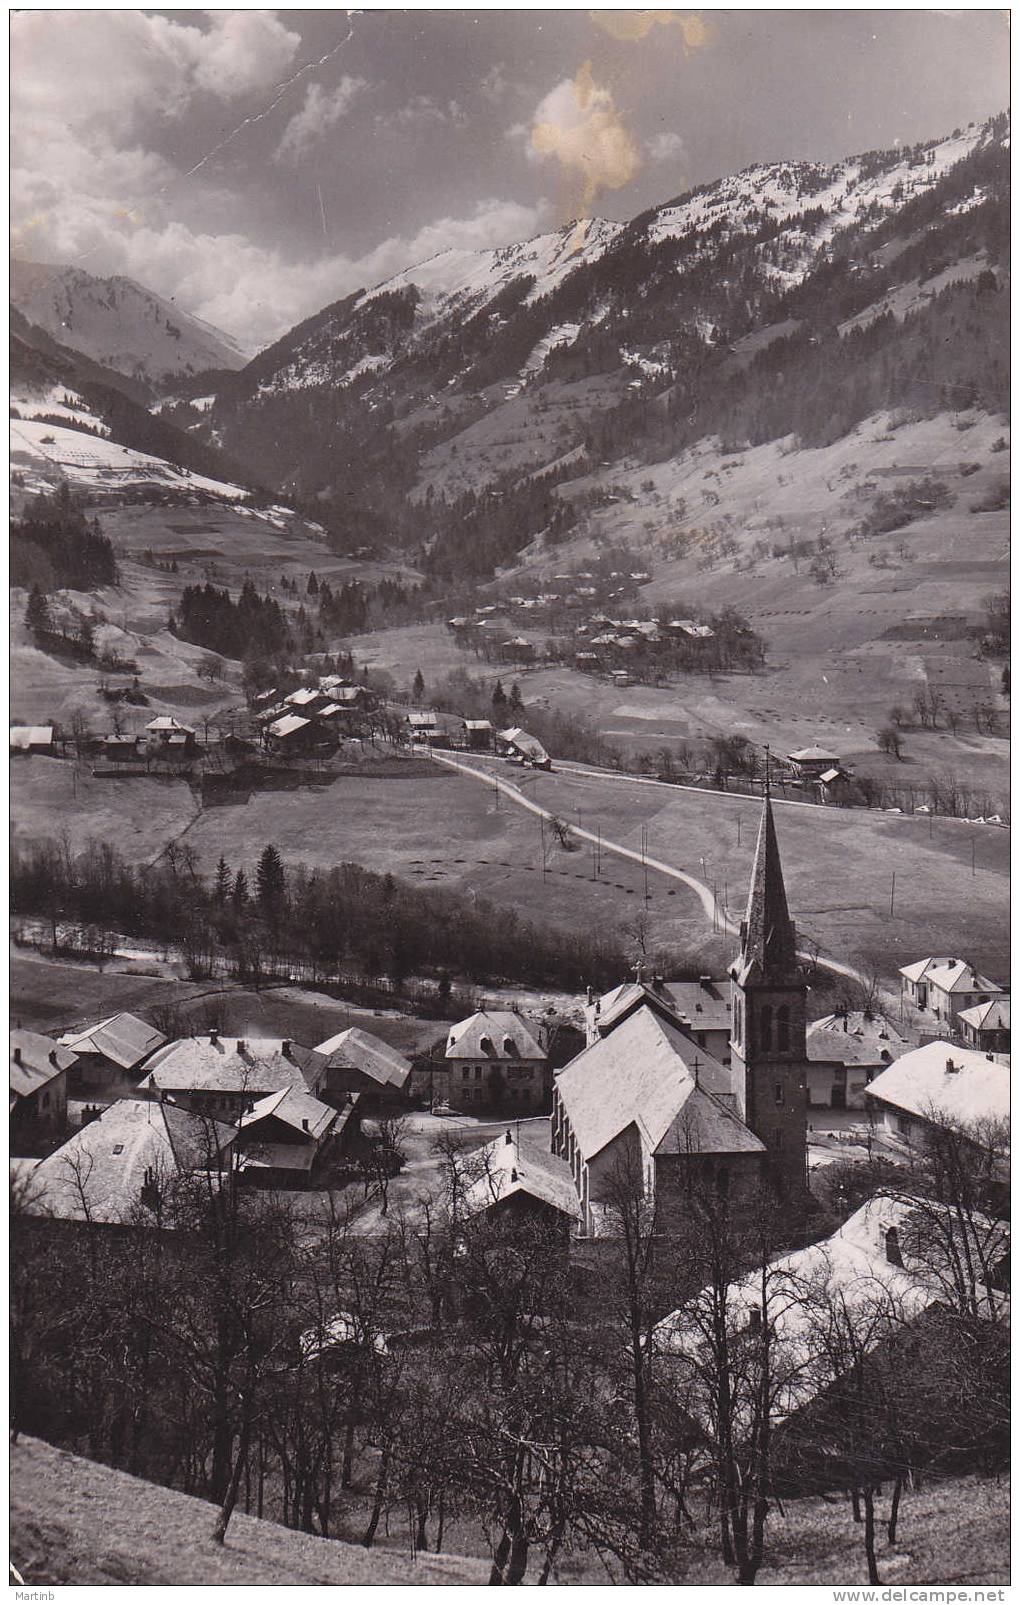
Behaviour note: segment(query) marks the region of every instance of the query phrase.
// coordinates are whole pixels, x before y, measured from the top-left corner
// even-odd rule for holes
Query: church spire
[[[796,977],[798,972],[794,926],[789,913],[768,784],[767,780],[762,815],[750,885],[746,916],[741,927],[741,950],[738,962],[738,978],[742,986],[752,979],[759,982],[788,981]]]

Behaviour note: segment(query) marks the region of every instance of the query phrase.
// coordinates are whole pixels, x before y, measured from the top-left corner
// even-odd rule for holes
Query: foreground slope
[[[235,1515],[222,1549],[210,1540],[216,1509],[204,1501],[168,1490],[31,1439],[22,1439],[11,1452],[12,1561],[26,1585],[274,1585],[485,1584],[489,1568],[483,1561],[444,1555],[419,1558],[319,1538],[239,1514]]]
[[[223,1549],[210,1542],[213,1506],[25,1438],[11,1451],[12,1562],[27,1586],[53,1584],[88,1585],[479,1585],[488,1581],[488,1561],[446,1554],[418,1556],[322,1539],[235,1514]],[[883,1584],[994,1585],[1009,1581],[1009,1481],[968,1477],[926,1484],[903,1500],[898,1543],[889,1546],[881,1527],[876,1552]],[[866,1581],[861,1527],[853,1524],[848,1502],[788,1500],[770,1515],[766,1560],[758,1583],[852,1585]],[[681,1582],[721,1585],[734,1581],[711,1548],[701,1549],[695,1541]],[[576,1558],[568,1563],[560,1582],[605,1583],[602,1566]]]

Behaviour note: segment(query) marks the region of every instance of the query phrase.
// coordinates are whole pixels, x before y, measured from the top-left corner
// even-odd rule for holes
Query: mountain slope
[[[250,354],[230,337],[129,279],[119,276],[101,279],[77,268],[12,259],[10,300],[29,321],[105,366],[148,384],[159,385],[171,376],[192,374],[209,369],[237,369],[244,365]]]
[[[1008,124],[1003,116],[908,150],[867,153],[829,167],[784,162],[754,167],[647,212],[624,226],[592,220],[498,251],[451,251],[321,311],[217,386],[214,402],[192,420],[293,495],[314,497],[335,537],[409,548],[442,572],[490,573],[541,532],[557,539],[585,513],[556,494],[556,482],[594,468],[596,499],[620,459],[660,460],[720,431],[737,446],[797,433],[812,445],[838,438],[871,412],[901,404],[929,413],[951,405],[1002,409],[1008,387],[1003,341],[1007,300]]]
[[[140,385],[59,343],[12,308],[10,335],[11,452],[15,465],[25,464],[49,478],[68,478],[85,486],[152,483],[212,491],[215,484],[230,501],[245,493],[235,480],[249,481],[253,478],[211,444],[186,433],[146,407]],[[201,487],[192,480],[195,474],[203,477]]]

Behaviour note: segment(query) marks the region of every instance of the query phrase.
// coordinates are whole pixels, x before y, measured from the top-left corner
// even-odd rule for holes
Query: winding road
[[[730,918],[725,908],[709,887],[696,877],[674,866],[587,830],[579,825],[571,824],[569,828],[571,835],[597,845],[600,850],[631,861],[683,884],[693,891],[715,931],[739,936],[739,925]],[[433,749],[431,754],[433,761],[459,772],[499,792],[529,812],[548,821],[554,818],[553,813],[523,794],[516,784],[486,770],[477,768]],[[816,964],[830,972],[852,980],[867,988],[869,983],[859,970],[841,961],[801,950],[798,955],[807,962]],[[593,778],[592,773],[580,768],[561,766],[563,771],[584,779]],[[787,806],[812,806],[804,803],[787,803]],[[637,783],[658,784],[654,781],[642,782]]]

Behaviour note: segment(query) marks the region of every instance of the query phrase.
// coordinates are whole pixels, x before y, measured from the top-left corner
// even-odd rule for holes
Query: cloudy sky
[[[623,219],[688,187],[757,161],[786,157],[818,160],[923,139],[1005,108],[1008,95],[1007,23],[996,11],[309,11],[25,11],[12,16],[12,190],[15,254],[35,260],[77,264],[93,273],[127,273],[253,346],[268,341],[323,304],[449,246],[494,247],[592,212]]]

